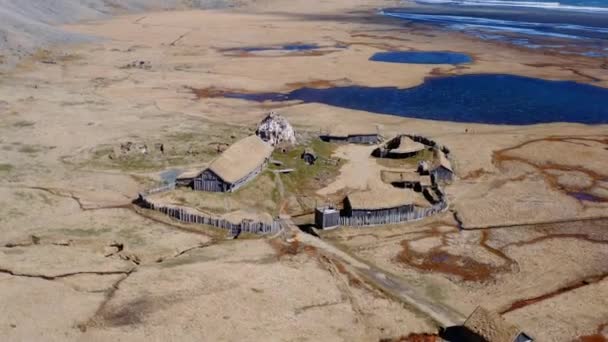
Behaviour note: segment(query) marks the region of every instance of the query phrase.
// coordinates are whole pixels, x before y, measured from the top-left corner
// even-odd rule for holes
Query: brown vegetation
[[[337,86],[344,83],[350,83],[350,80],[346,79],[334,80],[330,80],[314,79],[316,80],[296,82],[286,83],[286,85],[289,89],[310,88],[316,88],[320,89],[336,87]]]
[[[487,251],[503,260],[503,264],[498,266],[480,262],[470,257],[453,254],[441,249],[447,245],[446,240],[446,236],[449,232],[440,233],[435,226],[422,236],[414,239],[406,239],[401,242],[402,250],[397,256],[397,261],[404,263],[419,270],[443,273],[444,274],[457,276],[466,281],[484,282],[489,280],[498,273],[509,271],[514,261],[500,250],[492,247],[487,244],[489,236],[488,231],[483,231],[480,240],[479,245]],[[410,242],[412,242],[434,236],[441,238],[441,245],[431,248],[428,252],[424,253],[415,251],[410,248]]]
[[[577,340],[580,342],[608,342],[608,339],[604,333],[604,329],[608,328],[608,323],[604,323],[599,326],[596,334],[582,336]]]
[[[608,145],[608,138],[573,137],[565,136],[553,136],[544,138],[530,140],[509,148],[504,149],[494,152],[493,159],[494,164],[500,167],[503,162],[510,161],[515,161],[524,163],[534,168],[545,178],[552,188],[568,193],[584,191],[588,191],[595,187],[600,182],[604,181],[608,178],[608,174],[601,174],[585,165],[571,165],[558,164],[552,161],[541,163],[517,156],[510,153],[529,145],[544,142],[557,142],[574,144],[592,148],[586,142],[598,143]],[[586,175],[594,181],[589,186],[577,187],[572,186],[568,187],[558,183],[557,175],[550,173],[555,171],[570,172],[579,172]],[[608,202],[608,198],[604,198],[596,196],[598,202]]]
[[[482,263],[468,257],[454,255],[448,252],[437,249],[433,249],[428,253],[419,253],[414,251],[409,248],[408,241],[402,243],[403,250],[398,255],[398,260],[418,269],[426,271],[430,271],[459,276],[465,281],[487,281],[495,271],[495,267],[491,265]]]
[[[501,311],[501,314],[509,313],[510,312],[536,303],[559,295],[566,292],[571,291],[590,284],[596,283],[608,277],[608,274],[604,274],[602,275],[588,278],[574,283],[542,295],[532,298],[527,299],[519,300],[513,303],[506,309]]]
[[[287,242],[281,239],[277,238],[274,238],[267,241],[275,251],[278,258],[288,255],[292,256],[298,254],[302,247],[297,239],[293,238]]]
[[[380,342],[433,342],[438,341],[438,335],[434,334],[429,334],[425,333],[421,334],[415,333],[413,333],[406,336],[402,336],[397,338],[381,339]]]
[[[247,93],[247,91],[243,90],[229,89],[213,87],[204,88],[200,88],[186,87],[188,89],[195,95],[197,99],[216,98],[223,98],[226,94],[235,93]]]
[[[460,178],[464,180],[473,180],[479,178],[484,175],[486,174],[490,174],[490,172],[489,172],[484,169],[477,169],[475,170],[470,172],[465,175],[461,176]]]

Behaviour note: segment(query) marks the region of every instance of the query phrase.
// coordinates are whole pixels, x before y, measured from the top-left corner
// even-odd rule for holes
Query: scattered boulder
[[[134,61],[125,65],[120,68],[123,69],[130,69],[135,68],[140,69],[149,70],[152,68],[151,63],[150,61],[145,61],[137,60],[139,61]]]
[[[136,143],[129,141],[124,143],[120,143],[120,146],[115,147],[108,157],[111,159],[122,159],[137,155],[160,154],[165,154],[165,148],[164,144],[160,143],[154,144],[152,149],[148,147],[147,143]]]
[[[292,145],[296,144],[296,138],[294,129],[288,121],[282,116],[274,112],[270,112],[261,122],[258,126],[256,133],[260,138],[273,146],[282,145]]]

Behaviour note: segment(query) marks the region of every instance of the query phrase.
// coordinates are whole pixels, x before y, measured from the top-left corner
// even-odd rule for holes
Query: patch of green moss
[[[22,128],[27,127],[31,127],[35,125],[35,123],[31,121],[23,120],[21,120],[14,123],[13,122],[13,127]]]
[[[294,168],[293,172],[280,175],[284,184],[286,193],[294,194],[297,196],[314,196],[315,191],[324,186],[330,181],[335,178],[344,161],[337,161],[332,159],[332,155],[337,147],[337,145],[324,142],[319,139],[314,139],[307,145],[300,145],[285,153],[278,151],[273,152],[273,159],[282,162],[282,166],[273,167],[276,169],[281,169]],[[312,149],[315,153],[317,157],[317,161],[312,165],[307,165],[301,158],[302,153],[307,148]]]
[[[275,186],[272,190],[271,194],[272,200],[275,203],[279,203],[282,201],[282,197],[280,192],[278,186]],[[281,181],[276,177],[280,177],[279,175],[272,173],[272,177],[276,185],[277,181]]]
[[[165,149],[164,153],[154,150],[147,154],[132,152],[122,155],[113,155],[115,146],[103,145],[95,149],[87,159],[80,164],[84,166],[90,166],[98,168],[113,168],[125,171],[151,171],[182,166],[194,163],[198,164],[210,161],[218,155],[218,146],[228,146],[250,133],[245,128],[225,125],[216,125],[208,127],[202,123],[200,131],[171,132],[160,138],[143,138],[130,137],[129,140],[138,143],[145,143],[151,150],[156,143],[162,143]]]
[[[10,164],[6,163],[0,163],[0,172],[9,172],[13,170],[14,168],[14,166]]]
[[[119,231],[118,234],[122,239],[126,240],[127,245],[132,246],[130,247],[137,246],[145,246],[146,244],[146,240],[139,234],[138,233],[139,228],[131,227],[127,228],[124,228]]]
[[[33,194],[28,192],[28,193],[21,191],[16,191],[14,194],[15,197],[20,200],[29,202],[33,200],[34,199],[34,195]]]
[[[19,147],[18,151],[22,153],[31,154],[36,154],[42,151],[41,147],[34,145],[23,145]]]
[[[80,228],[67,228],[59,230],[62,233],[68,236],[81,237],[85,237],[98,236],[111,232],[112,229],[108,227],[104,227],[106,228],[97,229],[89,228],[90,229]]]

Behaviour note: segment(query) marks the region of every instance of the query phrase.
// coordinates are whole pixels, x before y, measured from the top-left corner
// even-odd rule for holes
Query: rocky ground
[[[0,333],[8,340],[107,340],[112,339],[249,340],[375,340],[422,332],[437,332],[439,310],[464,318],[479,302],[501,312],[539,340],[570,340],[601,333],[606,321],[606,223],[600,219],[606,211],[606,127],[564,124],[517,127],[434,122],[379,115],[314,104],[257,103],[220,97],[225,90],[285,91],[302,86],[326,87],[336,84],[412,87],[429,75],[483,72],[503,72],[554,79],[568,79],[608,86],[608,72],[597,59],[556,56],[473,40],[463,35],[401,27],[374,17],[375,8],[397,2],[325,1],[312,8],[308,1],[261,0],[224,10],[147,12],[51,28],[46,31],[98,38],[86,44],[54,47],[22,59],[0,79],[0,293]],[[137,193],[158,183],[166,170],[202,168],[227,145],[251,133],[269,109],[278,110],[299,131],[313,135],[340,124],[355,129],[377,126],[387,135],[404,132],[430,136],[451,148],[458,180],[447,188],[451,211],[437,218],[411,225],[356,230],[342,229],[321,237],[341,250],[328,251],[299,236],[231,241],[213,229],[180,225],[160,216],[136,210],[131,204]],[[397,65],[367,61],[374,52],[396,49],[434,49],[468,51],[476,58],[467,68]],[[361,169],[346,161],[335,179],[323,180],[330,189],[340,184],[362,188],[375,179],[359,173],[382,168],[372,163]],[[234,48],[313,42],[321,46],[320,51],[255,55],[234,53]],[[368,162],[367,151],[346,147],[336,150],[336,157]],[[396,289],[415,291],[413,296],[401,296],[381,285],[377,274],[388,274]],[[354,266],[358,260],[381,272],[367,274]],[[42,19],[44,25],[65,23],[65,19]],[[24,4],[5,0],[1,9]],[[98,19],[97,12],[72,18]]]

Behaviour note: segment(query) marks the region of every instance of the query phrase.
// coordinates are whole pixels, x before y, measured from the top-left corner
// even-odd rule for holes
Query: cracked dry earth
[[[5,242],[0,251],[0,291],[3,295],[0,301],[0,331],[6,340],[58,340],[145,340],[152,336],[159,340],[262,340],[269,336],[281,340],[303,335],[315,340],[372,340],[414,332],[428,332],[436,329],[433,322],[366,284],[348,271],[347,267],[303,244],[287,244],[278,238],[267,240],[235,240],[213,241],[204,235],[180,231],[125,213],[123,208],[98,211],[122,217],[123,224],[145,225],[149,230],[139,235],[125,237],[117,243],[114,229],[110,227],[95,227],[78,237],[66,228],[45,236],[35,236],[16,242]],[[81,216],[89,213],[76,209],[71,216]]]
[[[295,335],[317,340],[375,340],[418,332],[434,332],[438,328],[431,319],[380,291],[349,271],[349,267],[305,244],[286,243],[279,237],[270,239],[228,240],[214,232],[179,225],[158,217],[147,217],[132,207],[118,194],[100,201],[99,196],[57,187],[51,188],[8,186],[0,188],[3,201],[2,235],[0,242],[0,332],[6,341],[134,340],[143,341],[152,336],[159,340],[263,340],[269,336],[281,340],[293,340]],[[28,215],[23,202],[28,202],[27,209],[37,215]]]
[[[541,341],[591,341],[591,337],[601,338],[608,315],[608,304],[605,294],[608,288],[608,222],[604,220],[576,222],[469,231],[458,229],[455,221],[447,215],[433,221],[406,226],[381,228],[372,232],[359,230],[335,231],[324,236],[362,259],[367,260],[390,272],[401,275],[407,283],[439,304],[469,313],[478,305],[483,305],[499,312]]]

